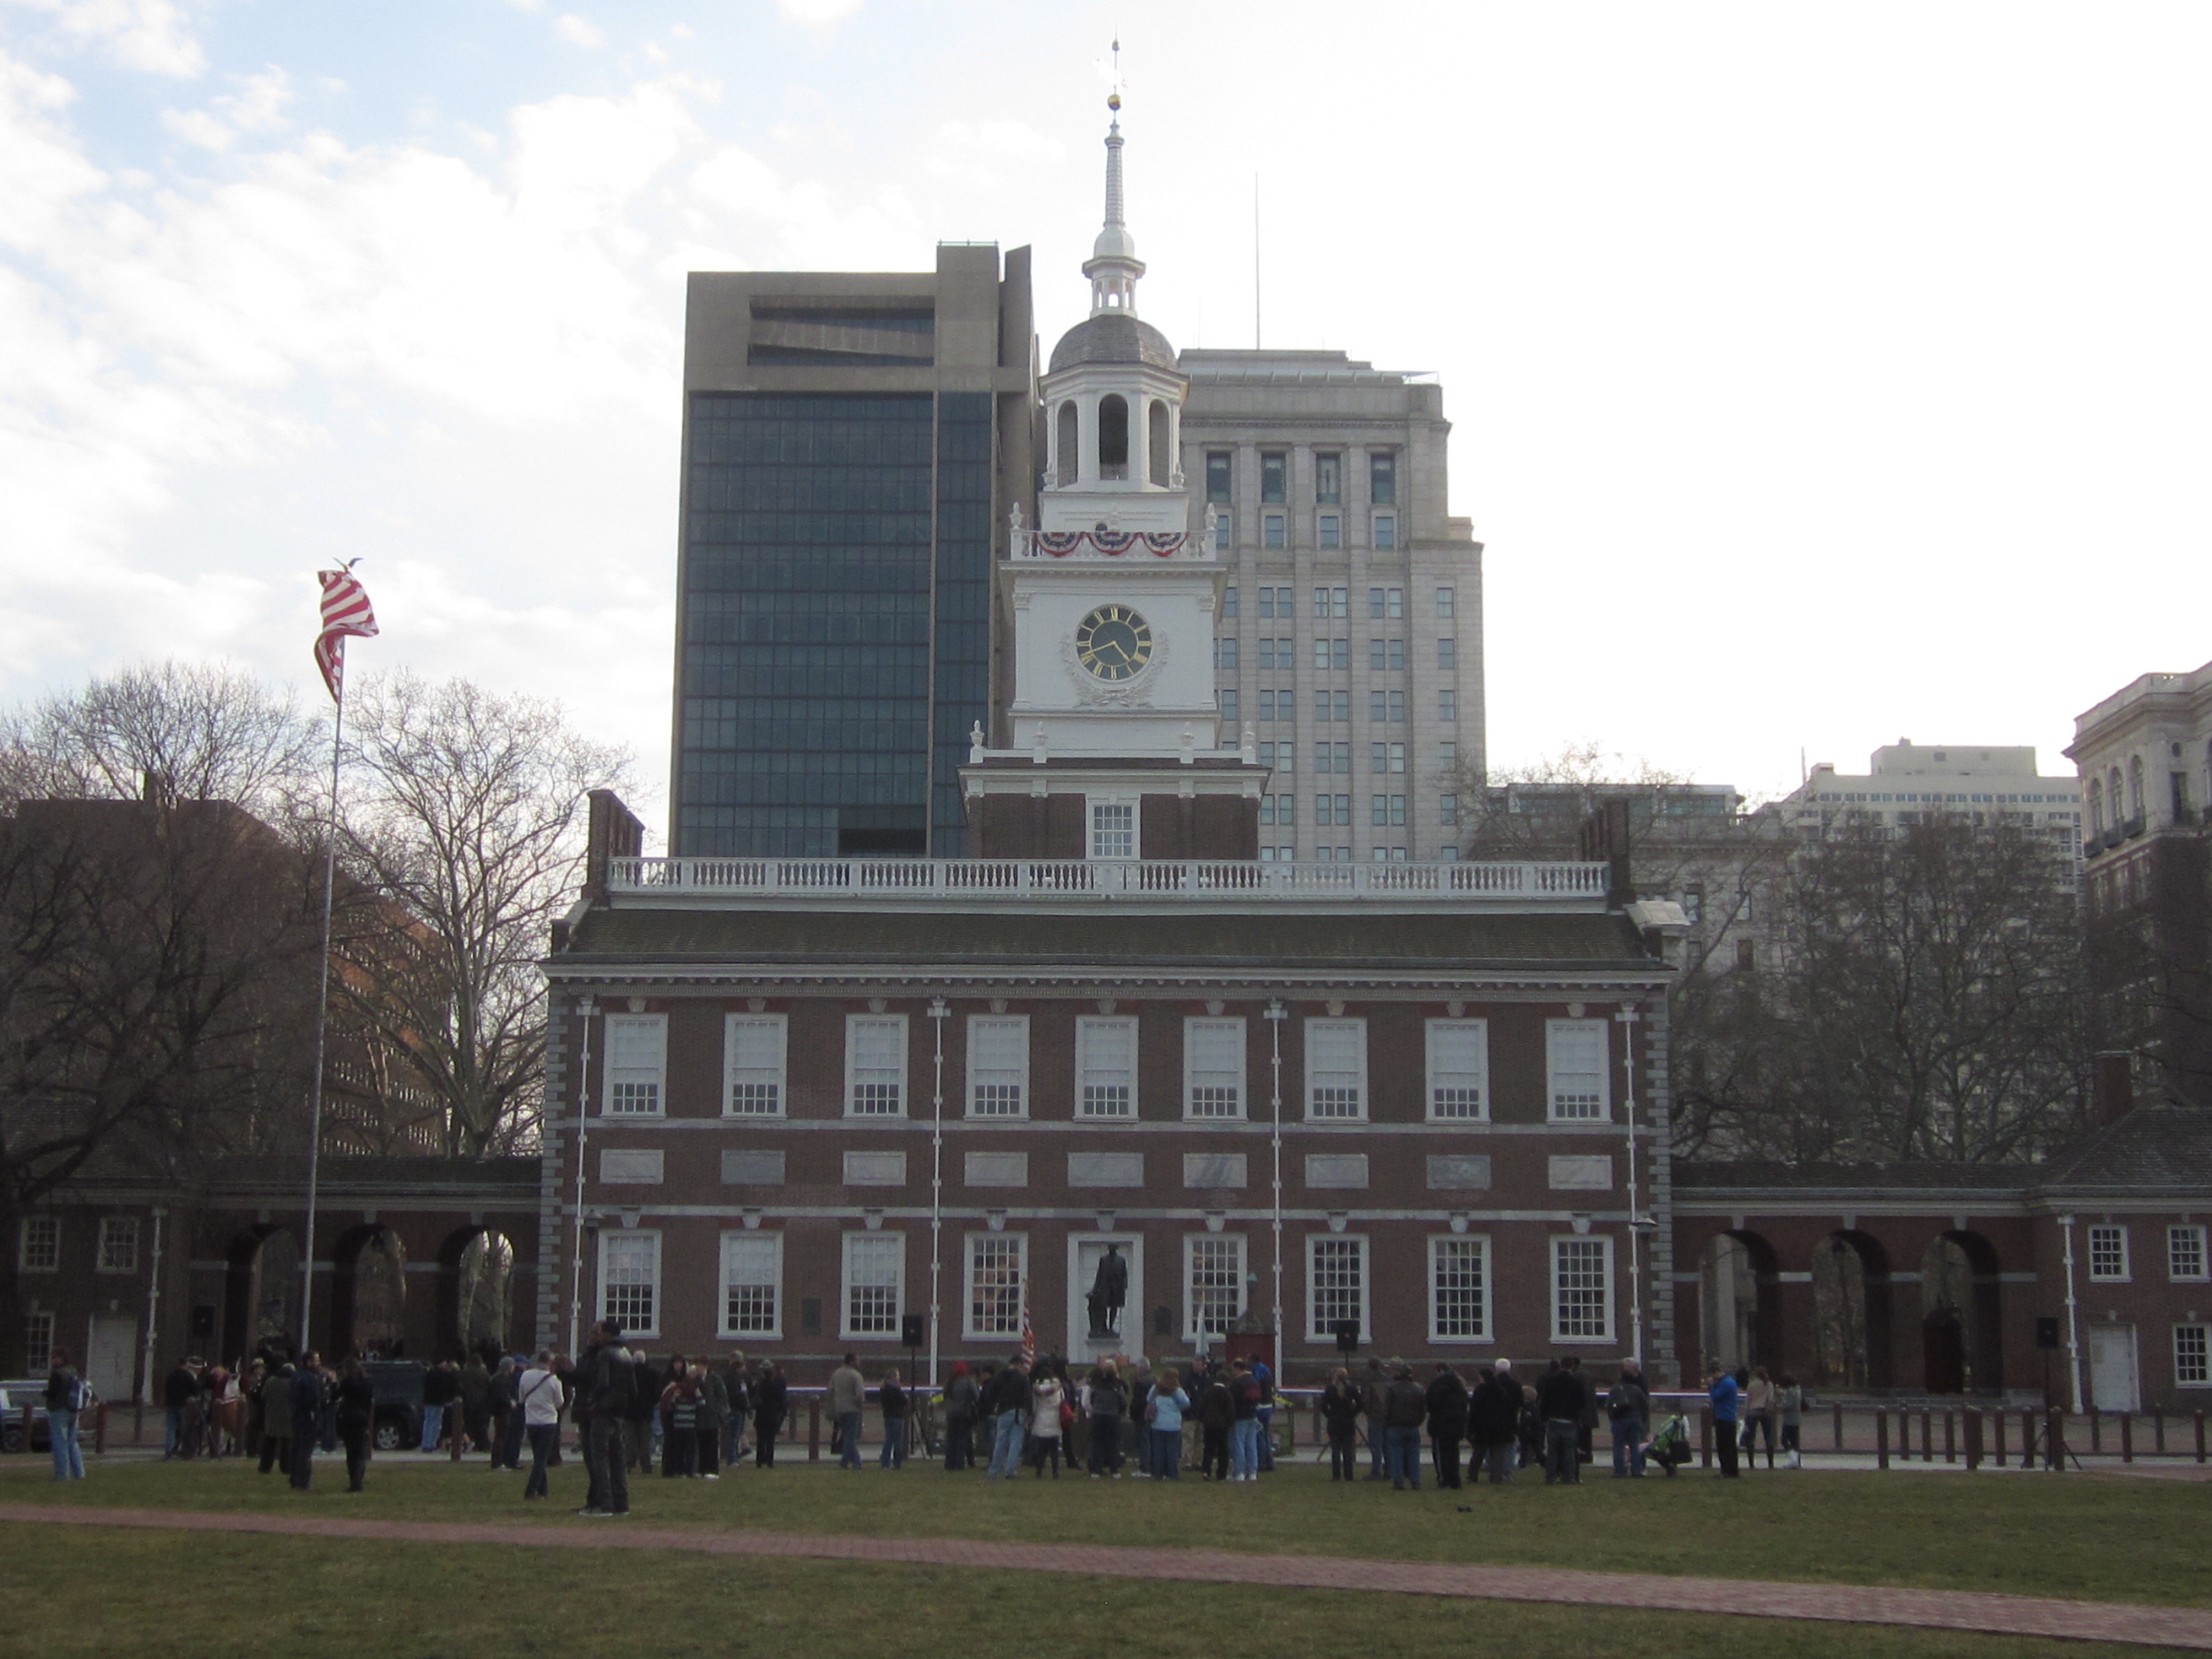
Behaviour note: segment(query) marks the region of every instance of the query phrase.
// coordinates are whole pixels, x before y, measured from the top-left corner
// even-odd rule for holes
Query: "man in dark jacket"
[[[1394,1490],[1419,1490],[1419,1455],[1420,1436],[1427,1409],[1425,1392],[1413,1377],[1412,1366],[1401,1364],[1386,1392],[1384,1411],[1389,1474]]]
[[[1460,1448],[1468,1430],[1470,1407],[1468,1390],[1448,1363],[1438,1363],[1436,1376],[1425,1391],[1426,1423],[1432,1446],[1436,1475],[1441,1488],[1456,1490],[1462,1486],[1459,1463]]]
[[[762,1362],[758,1376],[750,1389],[755,1438],[757,1468],[773,1468],[775,1440],[787,1413],[787,1386],[779,1366],[773,1360]]]
[[[310,1489],[313,1453],[320,1433],[328,1383],[320,1365],[319,1355],[311,1351],[302,1358],[289,1386],[288,1394],[293,1427],[292,1455],[289,1473],[291,1487],[302,1492]]]
[[[1578,1438],[1586,1393],[1576,1370],[1556,1360],[1539,1383],[1537,1407],[1544,1428],[1546,1484],[1578,1484],[1580,1466]]]
[[[576,1411],[585,1427],[585,1455],[590,1489],[582,1514],[597,1518],[629,1513],[627,1425],[638,1395],[633,1358],[623,1345],[619,1326],[605,1321],[594,1329],[592,1340],[576,1370]]]
[[[1644,1471],[1644,1442],[1648,1429],[1650,1407],[1650,1396],[1642,1382],[1640,1363],[1632,1358],[1624,1362],[1620,1376],[1609,1392],[1606,1402],[1612,1445],[1614,1479],[1643,1477]]]
[[[458,1376],[450,1362],[431,1364],[424,1376],[422,1431],[420,1449],[427,1453],[436,1450],[459,1394]],[[459,1433],[459,1425],[453,1424],[453,1432]]]
[[[188,1420],[200,1394],[200,1380],[187,1361],[181,1360],[164,1381],[165,1436],[164,1459],[191,1457],[193,1454]]]
[[[1513,1455],[1522,1401],[1519,1383],[1513,1377],[1510,1361],[1501,1360],[1495,1367],[1483,1366],[1480,1381],[1471,1394],[1469,1418],[1474,1455],[1487,1471],[1492,1484],[1509,1484],[1514,1469]]]

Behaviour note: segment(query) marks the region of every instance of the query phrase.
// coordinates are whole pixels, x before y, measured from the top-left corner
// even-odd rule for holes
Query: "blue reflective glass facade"
[[[969,725],[988,716],[993,399],[987,394],[822,394],[694,392],[690,404],[673,833],[678,855],[961,854],[966,839],[957,778]]]

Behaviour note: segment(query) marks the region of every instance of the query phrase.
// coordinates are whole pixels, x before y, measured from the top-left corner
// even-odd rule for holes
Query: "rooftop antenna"
[[[1260,174],[1255,171],[1254,180],[1254,279],[1255,301],[1255,351],[1261,349],[1261,314]]]

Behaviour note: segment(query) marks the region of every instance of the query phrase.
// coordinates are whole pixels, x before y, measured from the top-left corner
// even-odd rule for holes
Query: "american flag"
[[[314,659],[334,702],[343,702],[343,640],[347,636],[374,637],[379,631],[368,597],[359,580],[347,569],[319,571],[318,579],[322,587],[321,628],[314,644]]]
[[[1022,1304],[1020,1352],[1025,1365],[1034,1368],[1037,1354],[1036,1346],[1030,1318],[1025,1287],[1024,1286]]]

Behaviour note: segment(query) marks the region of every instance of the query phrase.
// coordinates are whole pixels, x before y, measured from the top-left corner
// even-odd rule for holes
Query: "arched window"
[[[2102,785],[2099,781],[2094,779],[2089,782],[2087,802],[2090,831],[2093,836],[2101,835],[2104,827],[2103,819],[2104,794]]]
[[[1167,488],[1170,477],[1170,447],[1171,439],[1170,411],[1164,400],[1155,399],[1151,402],[1148,415],[1148,482],[1154,487]]]
[[[1072,401],[1066,401],[1060,406],[1057,417],[1057,438],[1055,447],[1058,484],[1063,488],[1077,483],[1079,451],[1077,405]]]
[[[1098,439],[1099,477],[1104,480],[1126,480],[1128,477],[1130,439],[1128,407],[1126,400],[1117,394],[1109,394],[1101,399],[1098,408]]]
[[[2143,795],[2143,768],[2140,757],[2131,757],[2129,766],[2129,793],[2128,797],[2129,814],[2131,821],[2142,818],[2145,811]]]
[[[2119,829],[2124,823],[2124,790],[2122,775],[2118,767],[2115,766],[2109,769],[2107,785],[2107,802],[2114,830]]]

